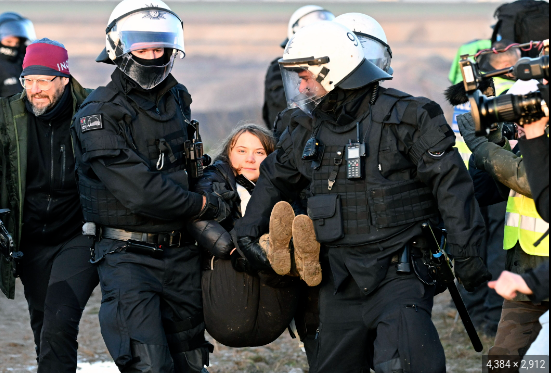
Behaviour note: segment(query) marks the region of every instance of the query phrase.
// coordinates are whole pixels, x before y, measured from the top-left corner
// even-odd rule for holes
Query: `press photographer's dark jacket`
[[[347,97],[343,101],[351,103],[337,109],[333,115],[316,110],[312,121],[296,109],[276,151],[261,165],[261,175],[250,203],[255,208],[236,224],[237,237],[259,237],[268,230],[270,211],[278,201],[290,199],[299,191],[309,185],[313,196],[308,202],[309,215],[320,228],[318,233],[326,233],[331,227],[331,219],[341,202],[344,237],[333,241],[328,237],[329,256],[337,288],[350,272],[366,294],[372,292],[386,273],[392,255],[421,233],[421,222],[429,220],[437,224],[442,217],[449,232],[449,253],[462,257],[477,256],[484,233],[484,223],[475,198],[472,181],[460,156],[454,148],[455,136],[445,120],[442,110],[436,103],[424,98],[416,98],[395,90],[381,89],[375,105],[371,106],[371,88],[348,94],[360,97],[354,101]],[[349,181],[346,176],[346,161],[338,152],[343,152],[349,140],[355,141],[358,120],[367,144],[366,180]],[[320,170],[312,170],[312,161],[302,161],[303,149],[318,124],[321,128],[317,137],[325,146],[325,154]],[[343,160],[333,190],[328,189],[328,180],[338,158]]]
[[[72,210],[76,195],[78,203],[78,196],[74,182],[69,181],[74,173],[68,164],[63,171],[59,168],[53,170],[50,163],[45,170],[37,170],[38,164],[45,159],[38,159],[38,144],[45,145],[47,150],[54,150],[54,157],[60,155],[61,143],[66,144],[70,133],[71,117],[65,118],[54,124],[60,129],[59,136],[50,137],[50,147],[37,137],[39,133],[44,133],[34,117],[26,108],[26,91],[0,100],[0,208],[12,210],[5,224],[15,240],[16,250],[20,247],[25,222],[36,227],[41,225],[46,228],[46,235],[39,237],[54,240],[60,234],[59,243],[67,233],[59,223],[68,222],[66,212],[74,219],[66,229],[75,231],[74,224],[82,222],[79,209]],[[75,79],[71,78],[69,112],[73,114],[91,91],[83,88]],[[14,298],[15,280],[12,274],[12,265],[2,260],[0,266],[1,282],[9,288],[2,289],[9,297]],[[55,211],[56,216],[45,211],[41,203],[28,205],[29,199],[40,198],[41,187],[53,187],[50,201]],[[45,180],[43,171],[55,171],[51,180]],[[64,150],[69,161],[73,158],[72,146]],[[67,183],[63,186],[57,183],[65,176]],[[51,146],[52,140],[59,148]]]
[[[85,220],[103,226],[138,232],[154,233],[183,230],[187,219],[199,214],[202,209],[203,199],[201,195],[189,192],[188,174],[185,169],[184,144],[193,134],[189,125],[191,97],[185,87],[177,82],[172,75],[153,90],[143,90],[117,68],[112,76],[112,81],[105,87],[98,88],[84,103],[75,117],[73,126],[81,202]]]
[[[70,139],[71,118],[79,106],[92,91],[83,88],[75,79],[71,78],[68,108],[56,118],[51,121],[54,132],[53,138],[47,124],[29,112],[26,106],[26,92],[0,99],[0,130],[2,185],[0,192],[1,208],[10,208],[12,213],[7,224],[18,246],[24,229],[23,222],[35,227],[48,222],[46,229],[49,238],[54,238],[57,233],[62,234],[63,229],[53,220],[66,221],[70,217],[76,218],[78,214],[78,224],[82,222],[80,211],[72,211],[76,189],[74,181],[74,169],[71,165],[74,159]],[[48,208],[35,199],[49,195],[43,189],[52,187],[50,211],[57,211],[55,216],[39,210]],[[64,155],[66,160],[66,166],[62,173],[60,165]],[[53,150],[54,168],[51,168],[51,155]],[[42,158],[38,154],[41,150],[44,154]],[[40,136],[48,136],[47,141]],[[62,144],[66,148],[61,152]],[[48,167],[40,170],[36,167]],[[60,184],[65,177],[64,185]],[[27,205],[31,198],[31,206]],[[44,166],[39,166],[42,161]]]
[[[549,222],[549,135],[544,135],[537,138],[531,139],[521,139],[519,142],[520,149],[524,157],[527,177],[538,212],[544,221]]]

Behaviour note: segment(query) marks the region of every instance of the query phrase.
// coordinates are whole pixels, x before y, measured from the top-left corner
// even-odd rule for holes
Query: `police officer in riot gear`
[[[279,63],[279,57],[271,62],[266,75],[265,82],[265,97],[263,109],[263,119],[268,128],[272,129],[276,118],[278,114],[287,108],[287,103],[284,90]],[[332,13],[319,6],[313,5],[309,5],[300,8],[292,15],[288,24],[288,37],[282,42],[281,47],[285,48],[290,38],[300,29],[308,25],[321,21],[331,21],[336,18]]]
[[[183,22],[162,0],[151,0],[146,6],[133,0],[124,0],[113,11],[107,30],[106,48],[97,60],[117,65],[108,85],[97,89],[82,105],[73,125],[79,187],[87,234],[95,235],[94,260],[98,266],[103,298],[99,316],[105,343],[121,372],[164,372],[193,373],[206,372],[210,347],[204,337],[205,326],[202,313],[200,251],[185,231],[187,221],[191,219],[222,220],[227,216],[223,201],[214,195],[189,193],[190,180],[186,167],[185,149],[195,135],[190,116],[191,95],[170,73],[176,56],[184,57]]]
[[[8,97],[14,94],[21,92],[22,88],[19,82],[19,77],[22,71],[22,65],[26,49],[28,44],[36,39],[34,27],[31,21],[16,13],[10,12],[0,14],[0,97]]]
[[[269,212],[278,201],[295,197],[293,193],[309,186],[308,214],[314,223],[317,239],[322,245],[323,280],[320,292],[319,352],[312,370],[318,373],[344,373],[374,370],[378,373],[405,372],[442,372],[446,370],[444,351],[431,318],[433,299],[436,292],[421,258],[427,246],[422,234],[422,223],[428,221],[435,225],[443,221],[448,228],[449,251],[456,258],[455,273],[466,288],[471,289],[488,279],[488,273],[477,253],[484,234],[484,223],[474,196],[472,182],[461,158],[453,147],[455,139],[439,105],[425,98],[416,98],[400,91],[380,87],[379,82],[391,79],[389,75],[366,59],[360,41],[351,30],[335,22],[321,22],[300,30],[289,42],[280,63],[288,101],[296,108],[275,152],[261,165],[261,175],[251,201],[257,208],[236,224],[236,232],[240,248],[250,262],[260,269],[269,267],[265,253],[259,245],[259,237],[267,231]],[[397,265],[406,247],[410,249],[411,270],[407,273],[397,272]]]

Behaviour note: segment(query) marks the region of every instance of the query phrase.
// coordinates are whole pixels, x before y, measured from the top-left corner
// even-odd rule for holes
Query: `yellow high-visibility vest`
[[[457,139],[455,148],[456,147],[464,162],[467,168],[468,170],[469,168],[469,161],[472,154],[471,150],[468,147],[461,136],[456,135]]]
[[[533,245],[546,233],[549,228],[549,224],[543,220],[537,211],[534,200],[511,190],[507,205],[505,226],[504,243],[504,250],[510,250],[519,242],[523,251],[530,255],[537,256],[544,256],[549,257],[549,235],[537,247]]]

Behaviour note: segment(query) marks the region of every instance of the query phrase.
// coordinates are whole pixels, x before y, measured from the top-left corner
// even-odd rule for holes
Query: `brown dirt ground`
[[[194,98],[192,109],[195,117],[202,121],[208,146],[212,148],[225,133],[240,121],[260,121],[264,75],[269,62],[281,55],[282,51],[278,46],[285,36],[287,19],[300,4],[268,3],[174,3],[173,9],[183,16],[185,24],[187,58],[176,63],[174,75],[188,87]],[[463,43],[476,38],[485,38],[491,35],[492,14],[498,4],[470,3],[450,4],[362,3],[338,3],[326,6],[338,14],[355,11],[373,15],[384,25],[394,53],[395,80],[387,85],[418,95],[427,96],[441,104],[447,113],[451,115],[451,108],[445,104],[442,93],[448,85],[447,77],[450,65],[458,47]],[[0,11],[18,11],[35,21],[38,37],[48,37],[62,42],[69,48],[72,74],[87,87],[95,87],[106,83],[113,67],[92,62],[103,47],[105,24],[115,3],[99,1],[59,2],[50,1],[30,2],[0,2]],[[236,350],[217,345],[210,371],[216,373],[307,372],[306,360],[297,343],[285,335],[274,343],[262,348]],[[16,301],[9,301],[0,295],[0,371],[13,373],[34,372],[34,347],[22,288],[19,283]],[[448,373],[481,372],[480,355],[474,352],[460,323],[455,321],[455,312],[448,308],[449,298],[444,294],[437,299],[433,318],[439,330],[448,358]],[[101,299],[97,288],[87,308],[81,325],[79,359],[85,362],[110,361],[99,331],[97,316]],[[485,339],[485,345],[489,347],[492,341]]]

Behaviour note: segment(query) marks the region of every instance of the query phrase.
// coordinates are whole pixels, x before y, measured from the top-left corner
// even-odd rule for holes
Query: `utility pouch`
[[[310,197],[308,200],[308,215],[313,221],[316,235],[318,243],[331,243],[343,238],[344,238],[344,232],[342,210],[342,202],[339,194],[333,194],[331,195],[322,195]]]
[[[150,244],[142,242],[132,241],[134,240],[129,240],[126,242],[125,251],[128,252],[143,255],[148,255],[154,258],[159,259],[163,258],[164,251],[161,245]]]

